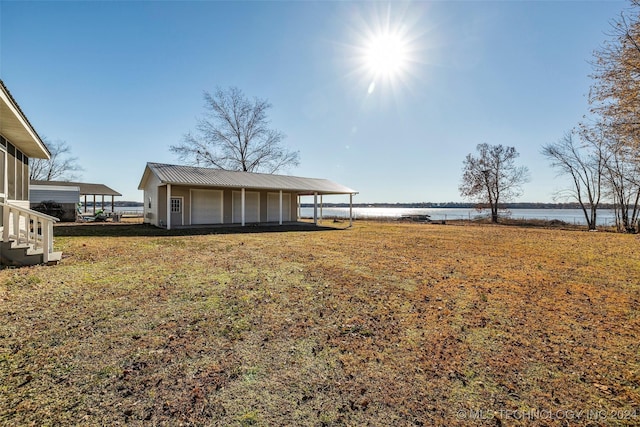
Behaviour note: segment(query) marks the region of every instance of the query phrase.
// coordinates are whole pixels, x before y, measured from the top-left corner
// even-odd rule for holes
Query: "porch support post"
[[[319,216],[319,220],[322,224],[323,214],[323,196],[321,193],[320,198],[320,207]]]
[[[353,202],[352,204],[353,198],[353,193],[350,193],[349,198],[349,226],[352,227],[353,223]]]
[[[43,237],[43,262],[48,264],[50,255],[53,251],[53,221],[48,220],[46,221],[43,220],[41,224]],[[34,221],[34,226],[37,226],[38,220]]]
[[[85,193],[84,197],[84,201],[83,212],[86,213],[87,213],[87,196]]]
[[[94,216],[96,212],[96,196],[97,195],[93,194],[93,212]]]
[[[101,208],[104,212],[104,195],[101,195]]]
[[[282,225],[283,221],[283,192],[281,189],[279,192],[279,225]]]
[[[317,225],[318,221],[318,204],[317,206],[318,198],[318,193],[316,192],[314,192],[314,205],[313,216],[314,224]]]
[[[297,197],[297,204],[298,202],[297,211],[297,221],[299,221],[301,217],[301,197],[299,194]]]
[[[166,222],[167,226],[167,230],[171,230],[171,184],[167,184],[166,206],[167,221]]]
[[[114,205],[114,195],[112,195],[111,198],[111,209],[112,213],[115,212]]]
[[[242,188],[241,191],[241,224],[244,228],[245,224],[245,188]]]

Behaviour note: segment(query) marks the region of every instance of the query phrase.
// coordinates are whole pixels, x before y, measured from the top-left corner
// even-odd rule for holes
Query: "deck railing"
[[[3,220],[2,241],[7,242],[14,241],[18,244],[23,244],[32,245],[33,249],[38,249],[42,248],[44,264],[49,262],[49,258],[53,251],[53,224],[60,219],[30,209],[21,207],[7,202],[0,202],[3,212],[2,216]]]

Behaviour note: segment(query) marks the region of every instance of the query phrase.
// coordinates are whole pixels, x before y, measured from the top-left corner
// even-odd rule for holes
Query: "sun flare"
[[[358,9],[352,14],[351,39],[347,46],[349,50],[348,55],[349,76],[353,76],[358,82],[354,87],[357,91],[366,90],[367,95],[376,94],[376,99],[385,100],[398,96],[411,88],[418,74],[423,54],[423,28],[419,24],[423,15],[423,8],[410,4],[389,4],[385,6],[377,4]]]
[[[405,68],[408,60],[406,43],[401,36],[395,34],[385,33],[373,37],[366,46],[364,59],[367,68],[373,73],[374,77],[392,77],[402,72]]]

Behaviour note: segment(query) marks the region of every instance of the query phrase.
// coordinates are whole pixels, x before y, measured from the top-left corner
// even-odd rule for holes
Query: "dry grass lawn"
[[[0,270],[0,425],[40,425],[403,426],[508,425],[640,425],[640,239],[632,235],[493,226],[424,225],[358,222],[349,230],[216,233],[209,230],[170,233],[139,225],[107,225],[56,227],[56,247],[66,254],[59,266]]]

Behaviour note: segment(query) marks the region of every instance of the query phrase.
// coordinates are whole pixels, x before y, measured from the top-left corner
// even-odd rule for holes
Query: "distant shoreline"
[[[351,206],[355,208],[391,208],[414,209],[452,208],[469,209],[478,208],[480,205],[476,203],[454,202],[437,203],[433,202],[421,202],[417,203],[355,203]],[[501,209],[582,209],[578,203],[549,203],[527,202],[520,202],[518,203],[508,203],[499,205]],[[340,208],[349,207],[349,203],[323,203],[323,207],[333,207]],[[599,209],[614,209],[614,204],[600,204]],[[300,206],[308,208],[313,207],[313,203],[301,203]]]
[[[355,208],[401,208],[405,209],[436,208],[453,208],[470,209],[479,207],[478,203],[455,202],[419,202],[415,203],[355,203],[351,206]],[[550,203],[528,202],[520,202],[518,203],[511,203],[501,204],[501,209],[582,209],[578,203]],[[114,207],[144,207],[144,202],[126,201],[114,201]],[[333,207],[340,208],[349,207],[349,203],[323,203],[323,207]],[[600,204],[599,209],[614,209],[614,204]],[[300,207],[306,208],[313,207],[313,203],[301,203]],[[88,208],[93,205],[92,201],[87,201]],[[96,201],[96,206],[101,205],[101,202]]]
[[[114,207],[144,207],[144,202],[125,201],[116,201],[113,203]],[[86,206],[88,207],[92,207],[93,205],[93,201],[87,201]],[[102,202],[100,200],[96,200],[96,206],[102,206]],[[107,206],[111,206],[111,201],[106,201],[105,199],[104,205]],[[84,202],[82,201],[82,202],[84,206]]]

